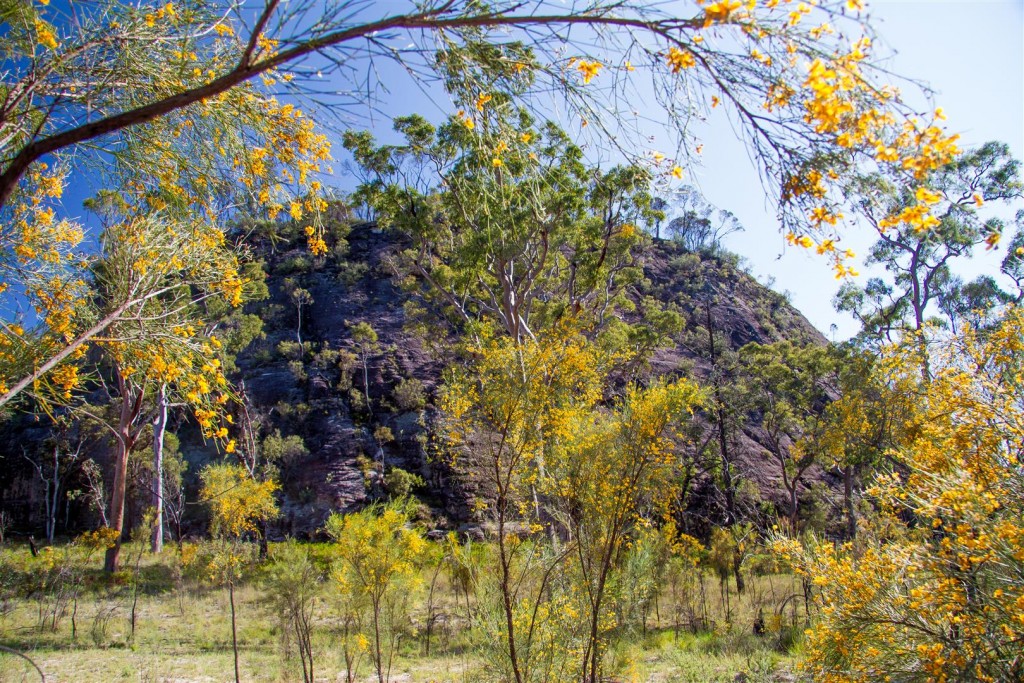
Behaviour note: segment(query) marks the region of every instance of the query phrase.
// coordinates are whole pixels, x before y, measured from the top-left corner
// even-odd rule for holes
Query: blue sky
[[[1015,0],[868,0],[867,8],[880,39],[896,52],[890,70],[903,76],[927,82],[935,91],[935,103],[946,110],[950,131],[960,133],[963,146],[976,146],[993,139],[1008,143],[1015,157],[1024,160],[1024,1]],[[796,306],[829,338],[846,339],[858,330],[852,318],[834,312],[830,302],[839,285],[823,260],[799,249],[784,250],[784,240],[776,229],[772,210],[764,204],[760,183],[744,153],[727,134],[707,142],[705,149],[706,164],[699,185],[710,201],[735,213],[748,230],[728,241],[728,246],[748,259],[760,278],[775,277],[775,289],[789,291]],[[964,270],[965,276],[997,271],[1001,253],[977,256]],[[873,242],[872,233],[860,231],[845,235],[844,241],[860,255]],[[1000,213],[1010,218],[1024,203],[1015,207]]]

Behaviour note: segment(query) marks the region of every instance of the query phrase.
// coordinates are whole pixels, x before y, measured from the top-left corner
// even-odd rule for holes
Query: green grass
[[[131,569],[112,580],[98,571],[99,561],[94,559],[76,609],[72,634],[71,604],[56,630],[40,626],[40,609],[52,605],[52,594],[25,595],[24,586],[32,578],[36,563],[25,550],[0,550],[6,601],[0,621],[0,643],[26,654],[46,672],[48,682],[113,683],[118,681],[191,683],[234,681],[228,596],[225,589],[205,586],[181,576],[173,548],[158,557],[143,555],[140,562],[135,631],[132,635],[130,619],[134,589]],[[674,629],[666,596],[660,597],[658,615],[652,612],[647,629],[612,643],[607,660],[616,681],[687,682],[735,681],[742,672],[748,681],[791,681],[798,653],[802,614],[792,624],[791,601],[782,620],[770,617],[794,587],[789,576],[748,577],[748,590],[738,599],[733,585],[729,598],[731,623],[726,621],[725,602],[716,579],[704,581],[709,631],[698,633]],[[464,618],[453,627],[434,631],[431,656],[423,657],[423,631],[401,643],[392,670],[392,681],[468,683],[487,679],[488,669],[474,652],[473,637]],[[251,582],[236,588],[241,679],[252,682],[302,681],[299,659],[286,659],[282,652],[279,620],[261,605],[261,585]],[[332,614],[329,590],[319,605],[314,646],[318,681],[345,681],[337,619]],[[40,680],[24,661],[12,655],[0,655],[0,682]],[[454,595],[442,577],[438,587],[440,612],[455,613]],[[761,638],[752,635],[752,624],[760,609],[775,632]],[[376,681],[370,661],[364,656],[358,681]],[[422,609],[411,617],[422,626]]]

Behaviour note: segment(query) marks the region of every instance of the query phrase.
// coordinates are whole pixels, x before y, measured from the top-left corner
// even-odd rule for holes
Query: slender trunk
[[[112,573],[118,571],[122,539],[126,485],[128,451],[127,436],[122,433],[117,440],[117,447],[115,457],[115,466],[110,511],[109,525],[117,534],[114,544],[106,550],[104,568],[105,572]]]
[[[739,596],[743,595],[745,588],[745,582],[741,573],[742,557],[738,551],[734,553],[733,560],[733,571],[737,587],[737,592]]]
[[[156,554],[162,552],[164,541],[164,530],[163,476],[162,471],[164,440],[168,416],[168,408],[165,385],[161,385],[158,391],[157,400],[157,414],[154,421],[153,434],[153,473],[152,504],[154,515],[151,543],[151,551]]]
[[[431,638],[435,619],[434,606],[434,596],[436,584],[443,562],[439,562],[434,570],[429,589],[427,603],[427,617],[425,629],[425,648],[424,655],[429,658],[430,652]],[[456,587],[456,591],[455,598],[458,605],[458,591]]]
[[[370,403],[368,379],[368,360],[364,352],[362,364],[364,379],[364,390],[365,406],[368,412],[370,412]]]
[[[49,544],[53,544],[53,522],[53,517],[51,513],[51,490],[52,488],[50,480],[44,480],[44,507],[46,516],[45,525],[45,529],[46,539]]]
[[[794,538],[796,538],[798,534],[798,507],[797,482],[794,480],[791,487],[789,488],[790,500],[790,520],[791,532]]]
[[[598,677],[600,661],[600,613],[602,606],[604,589],[607,577],[608,567],[602,567],[598,582],[591,620],[588,649],[590,657],[588,662],[584,662],[584,679],[592,683],[598,683]]]
[[[260,520],[257,525],[258,541],[258,556],[261,561],[266,560],[269,556],[268,525],[267,520]]]
[[[853,465],[848,465],[843,469],[844,481],[844,505],[846,514],[847,534],[850,541],[854,540],[856,536],[857,526],[856,512],[853,497]]]
[[[236,616],[233,583],[233,581],[228,580],[229,594],[229,598],[231,618],[232,640],[234,667],[235,683],[240,683],[239,661],[238,652],[237,637]]]
[[[737,516],[734,486],[731,470],[730,456],[728,444],[728,430],[721,385],[722,379],[718,373],[713,321],[711,314],[710,304],[706,308],[706,326],[708,331],[709,351],[710,360],[714,374],[715,411],[722,472],[722,487],[726,502],[726,522],[729,527],[737,522]]]
[[[508,652],[514,676],[516,683],[522,683],[523,679],[520,671],[515,640],[514,614],[512,600],[510,570],[505,541],[505,500],[504,495],[499,494],[498,507],[498,536],[501,576],[501,589],[506,622]]]
[[[383,668],[383,657],[381,649],[379,615],[380,617],[380,598],[375,597],[373,604],[374,634],[375,644],[374,654],[375,666],[379,683],[385,683]]]
[[[53,477],[52,496],[48,499],[47,518],[47,540],[51,545],[54,541],[56,521],[57,518],[60,483],[59,450],[55,445],[53,456]],[[50,487],[48,483],[47,488],[47,493],[50,494]]]
[[[126,494],[128,457],[138,437],[138,432],[132,428],[142,410],[145,388],[136,386],[127,381],[120,367],[115,367],[121,404],[116,439],[115,467],[111,499],[109,525],[117,534],[114,545],[106,550],[104,569],[108,574],[118,571],[124,523],[124,506]]]
[[[134,643],[137,620],[137,609],[139,593],[139,568],[142,556],[142,552],[140,548],[136,561],[134,569],[133,586],[133,594],[132,605],[130,613],[130,633],[129,642]]]

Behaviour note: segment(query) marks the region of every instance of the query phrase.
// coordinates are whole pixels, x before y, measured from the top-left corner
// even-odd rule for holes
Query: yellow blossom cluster
[[[584,84],[588,84],[592,79],[598,75],[603,66],[600,62],[594,61],[587,61],[581,60],[577,62],[575,66],[582,76]]]
[[[717,23],[724,23],[734,19],[746,18],[749,14],[740,11],[743,5],[739,0],[719,0],[704,7],[704,28],[707,28]],[[748,11],[753,8],[754,2],[748,2]]]
[[[691,68],[696,65],[696,61],[692,52],[681,50],[675,47],[671,47],[668,52],[666,59],[673,73],[678,73],[683,70]]]
[[[45,21],[37,18],[34,22],[34,26],[36,33],[37,42],[41,45],[51,50],[56,50],[59,46],[53,27]]]

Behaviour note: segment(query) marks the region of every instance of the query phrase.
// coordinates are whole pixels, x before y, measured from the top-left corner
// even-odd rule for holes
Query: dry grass
[[[131,630],[132,576],[121,576],[121,585],[106,583],[98,573],[89,576],[89,587],[78,601],[72,634],[71,606],[56,631],[39,627],[40,606],[49,606],[49,595],[19,596],[8,587],[5,611],[0,618],[0,643],[26,653],[45,671],[49,683],[113,683],[121,680],[142,683],[218,683],[234,680],[229,611],[226,591],[183,580],[176,574],[173,550],[160,557],[142,557],[134,636]],[[608,655],[621,681],[677,682],[734,681],[742,671],[749,681],[788,681],[796,658],[787,638],[802,629],[802,613],[797,613],[797,626],[790,629],[794,600],[788,603],[782,621],[770,617],[794,587],[789,576],[748,578],[748,589],[742,599],[730,592],[731,624],[725,622],[725,600],[717,581],[705,580],[705,599],[711,623],[708,632],[693,634],[686,629],[675,631],[665,595],[659,601],[658,617],[652,613],[646,632],[614,645]],[[261,606],[261,586],[252,582],[237,589],[241,680],[254,683],[302,681],[300,662],[283,657],[277,619]],[[422,641],[404,642],[392,670],[391,681],[470,683],[488,678],[475,654],[464,620],[452,629],[435,631],[430,658],[422,656]],[[315,648],[318,681],[344,681],[344,666],[328,597],[321,605]],[[3,654],[0,658],[0,683],[40,680],[30,667],[17,657]],[[32,567],[27,552],[4,550],[0,561],[25,569]],[[752,625],[760,609],[777,632],[767,637],[752,636]],[[441,581],[442,611],[455,611],[450,591]],[[364,657],[359,680],[375,681],[370,663]]]

